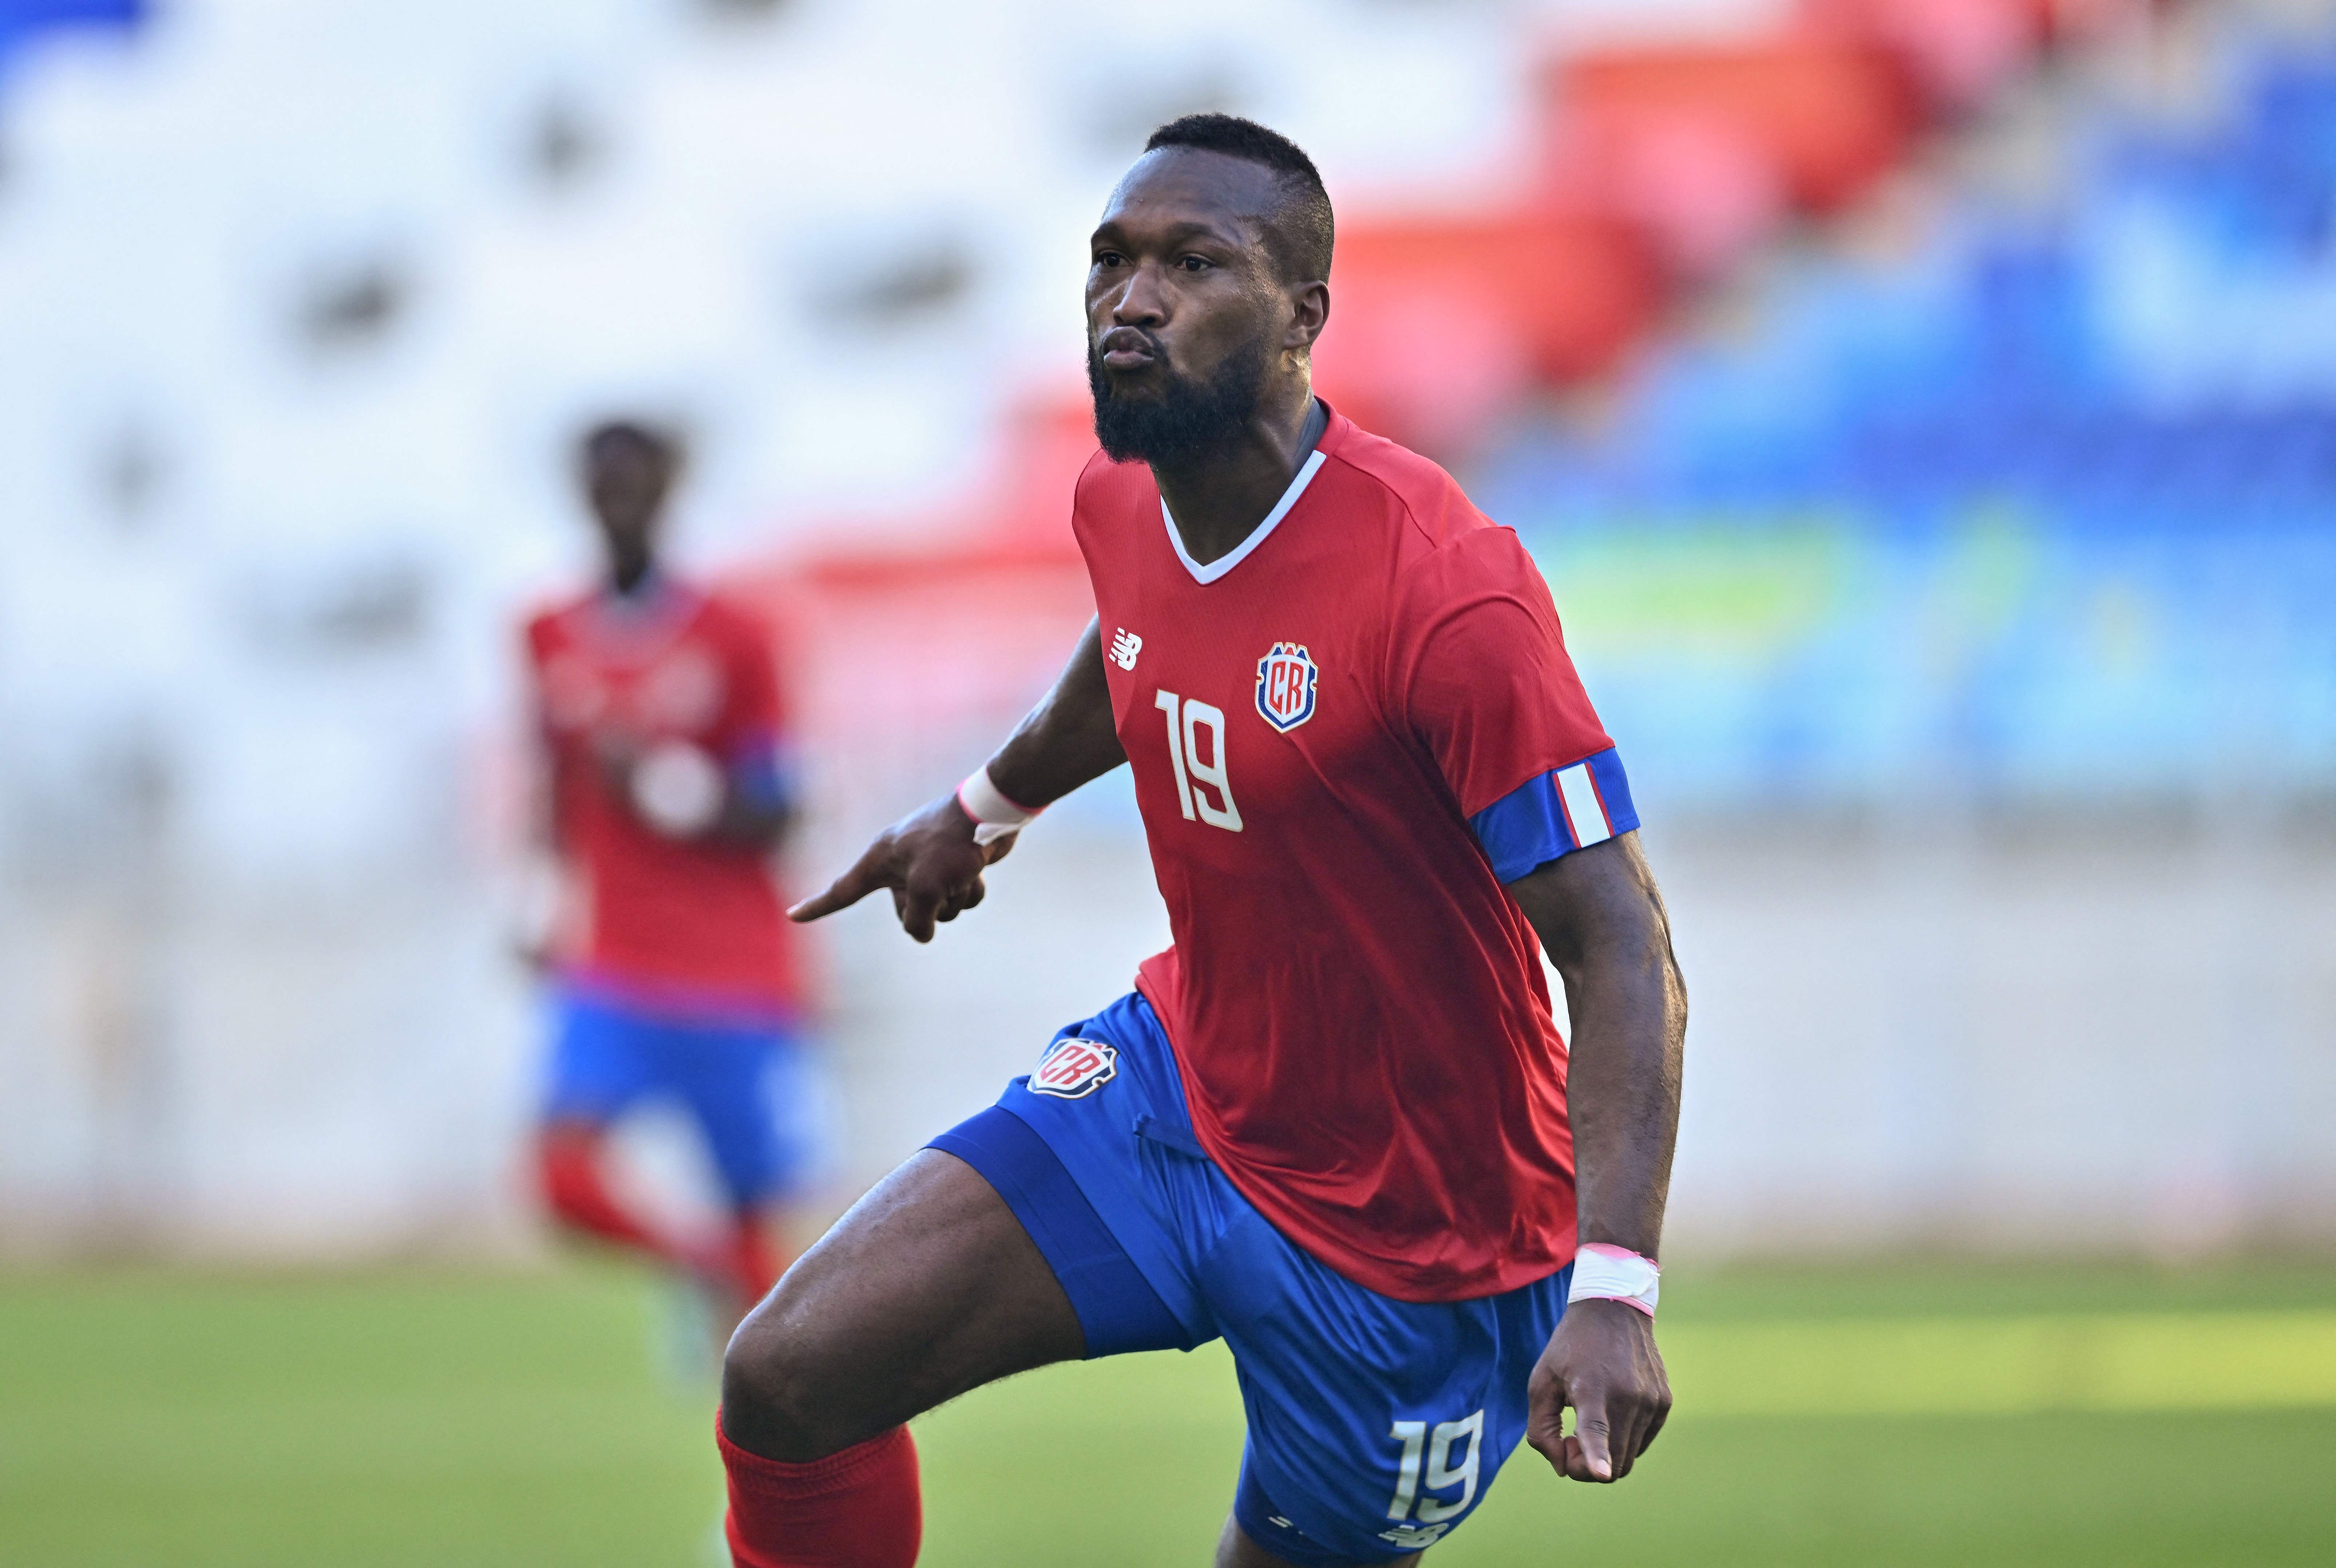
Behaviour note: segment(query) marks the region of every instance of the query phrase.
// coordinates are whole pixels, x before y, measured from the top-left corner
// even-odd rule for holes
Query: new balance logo
[[[1124,628],[1118,628],[1113,640],[1108,657],[1124,670],[1133,671],[1144,642],[1141,637]]]
[[[1447,1523],[1418,1526],[1399,1525],[1381,1533],[1379,1538],[1392,1544],[1401,1550],[1411,1551],[1422,1550],[1436,1544],[1451,1527]]]

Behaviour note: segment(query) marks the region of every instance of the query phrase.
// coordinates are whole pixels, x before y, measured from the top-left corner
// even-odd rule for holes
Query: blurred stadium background
[[[871,827],[960,775],[1048,680],[1088,609],[1066,506],[1086,438],[1075,301],[1092,216],[1153,123],[1205,106],[1269,120],[1321,161],[1342,221],[1320,386],[1343,410],[1444,460],[1543,560],[1587,680],[1630,759],[1696,1005],[1671,1246],[1710,1416],[1610,1501],[1518,1483],[1437,1561],[1540,1562],[1574,1530],[1685,1561],[2317,1562],[2336,1553],[2323,1463],[2336,1427],[2336,5],[2302,0],[1195,0],[1177,8],[913,0],[0,0],[0,1555],[29,1563],[241,1562],[694,1561],[714,1503],[703,1398],[658,1393],[626,1275],[551,1272],[521,1169],[537,1029],[505,933],[520,769],[513,616],[589,566],[564,450],[587,418],[638,410],[691,434],[683,553],[767,604],[789,664],[814,795],[795,881],[831,874]],[[827,928],[831,1208],[972,1107],[1165,938],[1130,801],[1105,784],[1030,834],[978,916],[918,950],[871,907]],[[1159,1540],[1061,1560],[1197,1561],[1231,1464],[1222,1398],[1144,1363],[1096,1398],[1037,1378],[978,1408],[1076,1473],[1103,1543],[1163,1492]],[[1017,1475],[949,1413],[935,1420],[936,1561],[1054,1560],[975,1501]],[[435,1456],[356,1513],[387,1533],[336,1542],[329,1489],[417,1448]],[[177,1504],[125,1513],[87,1475],[117,1463],[178,1475]],[[2224,1396],[2167,1391],[2202,1340],[2235,1357]],[[652,1126],[640,1142],[665,1203],[688,1203],[685,1154]],[[314,1456],[355,1407],[391,1414],[336,1471]],[[2164,1476],[2167,1409],[2223,1457]],[[504,1475],[497,1456],[557,1428],[566,1458]],[[127,1440],[114,1414],[144,1394],[179,1414]],[[1855,1311],[1874,1340],[1835,1357],[1821,1324]],[[1832,1396],[1759,1380],[1799,1364]]]

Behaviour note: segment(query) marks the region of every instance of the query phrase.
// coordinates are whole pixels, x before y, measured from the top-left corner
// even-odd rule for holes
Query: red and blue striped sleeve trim
[[[1637,829],[1640,824],[1618,751],[1610,748],[1581,761],[1537,776],[1468,819],[1499,881],[1507,884],[1570,852]]]

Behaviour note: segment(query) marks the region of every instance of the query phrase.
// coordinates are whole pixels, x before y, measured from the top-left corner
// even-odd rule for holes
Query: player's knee
[[[752,1314],[733,1337],[724,1357],[721,1422],[731,1441],[754,1454],[790,1463],[804,1463],[830,1456],[870,1435],[860,1429],[849,1387],[803,1334],[790,1332],[775,1313]]]

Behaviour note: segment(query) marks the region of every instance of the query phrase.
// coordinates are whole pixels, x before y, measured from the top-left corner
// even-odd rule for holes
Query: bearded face
[[[1087,365],[1098,443],[1113,460],[1173,466],[1230,449],[1241,439],[1257,412],[1267,374],[1270,350],[1261,334],[1251,351],[1232,353],[1204,380],[1169,368],[1166,354],[1159,353],[1158,373],[1139,396],[1114,395],[1096,345],[1090,340]]]

